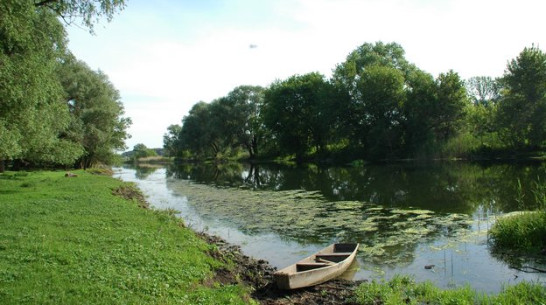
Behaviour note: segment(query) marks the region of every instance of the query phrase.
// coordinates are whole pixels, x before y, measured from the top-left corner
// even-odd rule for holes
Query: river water
[[[509,266],[532,266],[544,269],[544,264],[536,261],[516,261],[492,254],[489,246],[487,232],[496,219],[518,211],[536,209],[534,197],[537,182],[546,180],[546,165],[541,163],[495,164],[476,164],[457,162],[427,164],[406,163],[357,167],[320,167],[313,165],[298,167],[286,165],[252,165],[239,163],[216,165],[199,164],[161,167],[116,168],[116,176],[125,181],[135,182],[143,191],[154,208],[175,210],[188,226],[196,230],[219,236],[231,243],[240,245],[244,253],[255,258],[268,260],[275,267],[282,268],[334,242],[357,242],[361,244],[357,262],[349,274],[355,279],[389,279],[396,274],[410,274],[418,281],[430,280],[442,288],[453,288],[468,285],[481,292],[498,293],[504,284],[514,284],[524,280],[546,283],[546,274],[523,272]]]

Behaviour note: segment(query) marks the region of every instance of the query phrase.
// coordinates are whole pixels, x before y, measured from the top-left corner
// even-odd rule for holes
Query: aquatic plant
[[[280,191],[252,190],[241,188],[217,187],[191,182],[187,180],[171,180],[167,183],[169,188],[187,197],[190,206],[206,219],[218,220],[229,226],[232,226],[248,234],[253,234],[274,232],[283,238],[304,243],[320,243],[324,244],[334,241],[355,241],[361,243],[360,254],[364,259],[387,264],[393,264],[413,260],[413,250],[421,243],[439,236],[462,236],[470,233],[471,217],[463,214],[439,214],[429,210],[392,208],[361,201],[328,201],[319,191],[293,190]]]

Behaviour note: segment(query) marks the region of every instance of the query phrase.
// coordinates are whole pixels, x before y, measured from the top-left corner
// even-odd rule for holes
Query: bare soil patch
[[[137,203],[139,207],[147,209],[149,207],[149,203],[147,202],[143,193],[134,185],[130,183],[125,183],[117,188],[111,191],[113,195],[118,196],[127,200],[133,201]]]

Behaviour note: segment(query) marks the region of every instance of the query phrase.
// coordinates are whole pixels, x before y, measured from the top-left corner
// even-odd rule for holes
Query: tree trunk
[[[0,159],[0,173],[3,173],[5,171],[5,167],[4,163],[5,164],[3,159]]]
[[[253,158],[257,156],[258,154],[258,140],[256,136],[255,135],[252,139],[251,146],[252,154]]]

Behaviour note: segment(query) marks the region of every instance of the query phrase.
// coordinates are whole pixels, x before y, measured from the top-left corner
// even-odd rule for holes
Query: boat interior
[[[319,253],[314,256],[313,261],[297,263],[296,266],[296,272],[299,272],[316,269],[334,265],[344,260],[349,257],[356,248],[357,244],[334,244],[333,252]]]

